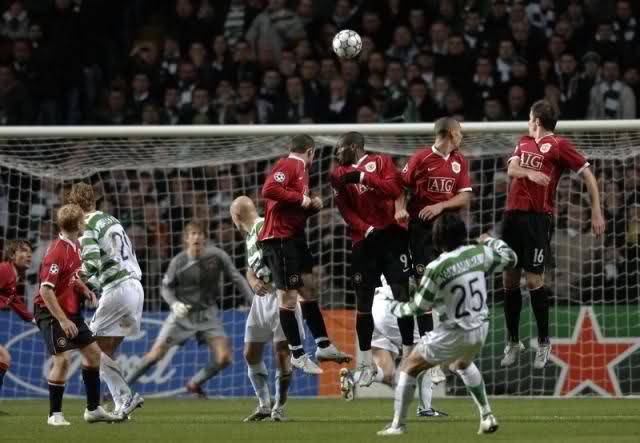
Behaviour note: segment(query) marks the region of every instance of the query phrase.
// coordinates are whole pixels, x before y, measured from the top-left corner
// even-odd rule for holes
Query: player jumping
[[[8,306],[26,322],[33,322],[33,316],[26,306],[22,298],[17,291],[17,284],[18,280],[31,265],[32,257],[32,249],[29,241],[19,240],[12,240],[7,242],[5,249],[5,261],[0,264],[0,310]],[[0,391],[2,388],[5,374],[8,370],[11,363],[11,357],[9,351],[0,344]]]
[[[429,334],[428,338],[423,336],[409,357],[402,363],[395,393],[393,422],[377,433],[384,436],[405,434],[406,430],[405,421],[409,405],[413,398],[417,375],[423,371],[440,364],[446,364],[460,376],[478,407],[480,414],[479,434],[496,432],[498,425],[488,401],[481,373],[473,362],[474,357],[479,353],[485,341],[489,327],[489,313],[487,305],[486,274],[514,268],[517,262],[517,255],[504,242],[484,235],[479,240],[480,244],[465,246],[467,235],[466,226],[459,216],[446,211],[433,224],[433,244],[436,250],[445,251],[427,266],[412,301],[405,303],[390,300],[390,310],[396,316],[413,316],[432,309],[438,314],[440,323],[436,329]]]
[[[78,237],[83,227],[83,213],[80,207],[73,205],[65,205],[57,211],[57,223],[61,231],[59,239],[53,241],[47,251],[40,268],[40,291],[35,300],[35,318],[53,362],[48,374],[50,410],[47,424],[54,426],[69,426],[62,413],[62,402],[69,365],[69,350],[79,349],[82,359],[82,378],[86,389],[87,405],[84,414],[84,420],[88,422],[110,422],[122,420],[122,416],[108,413],[99,405],[100,395],[100,370],[101,352],[92,333],[82,318],[80,297],[84,297],[95,306],[96,297],[81,281],[78,277],[81,265]]]
[[[357,306],[356,329],[362,359],[358,369],[360,386],[370,386],[376,376],[376,366],[373,361],[371,343],[374,326],[372,307],[375,289],[379,284],[379,278],[382,273],[390,285],[395,298],[402,301],[408,301],[410,266],[407,246],[408,238],[406,228],[398,224],[394,218],[396,200],[402,192],[402,179],[390,156],[364,153],[364,136],[357,132],[350,132],[341,136],[336,145],[336,154],[339,165],[331,172],[331,182],[334,189],[336,204],[342,216],[351,229],[352,245],[352,281],[355,289]],[[414,319],[410,317],[397,319],[406,356],[413,345]]]
[[[385,279],[381,277],[382,285],[376,289],[372,308],[372,312],[375,326],[371,343],[373,359],[377,367],[374,382],[384,384],[395,389],[397,372],[396,367],[402,353],[402,340],[396,317],[389,312],[388,300],[393,298],[391,287],[387,285]],[[446,413],[433,409],[431,404],[433,384],[438,384],[446,379],[439,366],[424,371],[417,376],[418,395],[418,402],[417,417],[428,417],[447,416]],[[354,398],[355,380],[359,379],[360,374],[351,372],[347,367],[340,370],[340,387],[344,398],[350,400]],[[417,329],[414,328],[414,343],[418,343],[420,339]]]
[[[548,326],[549,305],[547,290],[544,286],[544,270],[548,255],[553,228],[552,220],[556,187],[562,174],[567,168],[582,175],[591,199],[592,230],[596,236],[602,235],[605,229],[605,223],[602,215],[598,185],[586,159],[576,150],[572,142],[553,133],[557,122],[557,114],[549,102],[542,100],[532,104],[528,126],[530,135],[521,137],[508,164],[508,174],[512,179],[507,198],[507,204],[504,216],[502,237],[507,244],[514,249],[520,260],[518,268],[504,272],[504,308],[508,337],[501,366],[510,366],[517,360],[519,355],[525,348],[519,339],[519,327],[522,298],[520,286],[521,274],[524,268],[532,310],[536,320],[538,335],[538,348],[534,362],[534,368],[543,368],[547,363],[551,349]]]
[[[312,273],[313,258],[307,244],[305,232],[306,221],[309,216],[323,207],[320,197],[309,197],[309,176],[308,169],[314,157],[315,143],[309,135],[298,135],[291,138],[290,154],[277,162],[269,174],[262,188],[262,196],[265,200],[265,220],[259,238],[265,261],[271,271],[280,302],[279,315],[282,328],[292,352],[291,364],[307,373],[316,374],[322,373],[322,369],[313,362],[305,352],[302,344],[301,335],[295,313],[299,298],[301,298],[302,314],[317,344],[315,356],[319,361],[328,360],[339,362],[347,362],[351,360],[350,356],[339,351],[329,338],[314,288]]]
[[[92,186],[85,183],[75,183],[69,194],[69,202],[77,205],[83,210],[85,217],[85,229],[80,239],[83,277],[91,286],[101,291],[98,307],[89,325],[102,352],[100,367],[100,374],[107,384],[114,402],[114,413],[127,416],[136,408],[142,406],[144,399],[138,394],[133,392],[125,381],[120,366],[115,358],[115,352],[125,337],[134,336],[140,332],[144,294],[141,282],[141,271],[130,241],[123,226],[115,217],[96,210],[96,199]]]
[[[262,252],[258,246],[258,236],[264,224],[264,219],[259,217],[253,201],[244,195],[234,200],[230,209],[232,219],[236,227],[245,238],[248,265],[247,278],[257,296],[253,300],[245,328],[245,343],[244,354],[248,369],[248,375],[259,402],[255,412],[244,419],[245,422],[260,421],[270,417],[274,421],[281,421],[285,419],[284,410],[292,375],[292,369],[290,363],[290,351],[280,323],[278,297],[271,283],[272,279],[271,271],[264,262]],[[275,403],[271,405],[268,371],[263,360],[264,345],[272,341],[275,355],[276,369],[275,379],[276,385]],[[299,330],[303,332],[302,314],[299,306],[296,306],[296,314]]]
[[[405,193],[397,201],[396,219],[400,222],[408,221],[409,245],[414,275],[417,283],[422,276],[427,264],[435,258],[432,240],[432,224],[444,210],[458,210],[468,205],[471,197],[471,187],[467,161],[459,149],[463,137],[460,125],[453,117],[443,117],[434,122],[435,142],[431,147],[418,150],[409,160],[402,172],[404,184],[411,195],[407,206]],[[421,336],[433,329],[433,323],[430,311],[416,318]]]
[[[172,346],[181,346],[192,337],[196,337],[199,343],[206,343],[210,350],[212,357],[207,365],[195,374],[186,385],[188,391],[201,398],[207,397],[201,386],[232,362],[232,352],[228,337],[226,335],[217,305],[217,291],[223,273],[239,290],[249,303],[253,295],[251,289],[226,252],[216,246],[207,246],[207,234],[203,223],[191,221],[184,227],[186,249],[172,259],[162,282],[161,295],[170,307],[171,312],[165,321],[151,350],[144,356],[142,364],[132,372],[126,381],[132,384],[165,356]]]

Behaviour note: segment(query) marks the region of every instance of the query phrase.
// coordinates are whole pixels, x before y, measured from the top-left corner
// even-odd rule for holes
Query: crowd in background
[[[442,116],[481,121],[527,120],[530,103],[544,96],[555,105],[562,119],[638,117],[640,39],[634,2],[609,0],[470,1],[454,0],[399,1],[395,0],[200,0],[6,0],[0,22],[0,125],[94,124],[98,125],[149,124],[357,123],[433,120]],[[158,287],[167,262],[182,248],[182,226],[194,217],[208,221],[212,240],[230,253],[240,268],[245,268],[243,243],[228,217],[228,205],[238,194],[247,194],[260,203],[259,191],[271,162],[251,161],[187,169],[113,170],[97,173],[91,179],[100,198],[100,208],[119,217],[133,242],[143,269],[148,308],[161,308]],[[590,235],[590,204],[577,177],[565,177],[559,184],[554,241],[557,271],[549,274],[558,300],[638,302],[638,246],[640,242],[640,163],[638,156],[623,160],[592,161],[600,182],[608,232],[601,242]],[[51,210],[61,204],[68,181],[44,179],[0,167],[0,239],[27,237],[35,243],[35,260],[28,276],[28,294],[35,290],[37,269],[49,241],[55,233]],[[331,201],[327,178],[331,165],[331,146],[322,152],[312,178],[315,190],[322,193],[328,206],[311,219],[309,232],[321,300],[326,306],[352,305],[348,274],[349,235]],[[504,158],[476,158],[471,163],[474,197],[466,218],[473,234],[488,231],[499,233],[508,184]],[[363,37],[363,51],[356,60],[338,60],[331,51],[331,40],[338,29],[356,29]],[[230,291],[223,291],[222,304],[228,308],[242,302]],[[397,158],[399,168],[407,159]]]
[[[400,121],[431,121],[445,115],[480,121],[521,120],[527,117],[529,103],[546,96],[565,119],[638,117],[640,37],[634,1],[622,0],[214,0],[8,0],[0,20],[0,124],[13,125],[93,124],[98,125],[137,124],[333,123]],[[357,30],[363,38],[363,52],[354,60],[337,60],[330,47],[336,31],[347,28]]]

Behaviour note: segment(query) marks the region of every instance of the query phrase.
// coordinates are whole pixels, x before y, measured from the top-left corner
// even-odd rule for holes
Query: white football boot
[[[107,422],[109,423],[121,421],[123,420],[123,416],[108,412],[99,405],[95,410],[91,411],[85,408],[84,415],[84,420],[88,423]]]
[[[277,407],[279,408],[274,407],[271,411],[271,420],[277,422],[287,421],[287,419],[284,413],[284,408],[282,407]]]
[[[311,359],[308,354],[304,354],[298,358],[291,356],[291,364],[295,367],[301,369],[306,373],[315,375],[322,374],[323,370],[314,362]]]
[[[535,369],[541,369],[545,367],[548,361],[551,350],[551,343],[546,343],[544,344],[539,344],[535,357],[533,365]]]
[[[50,416],[48,417],[47,424],[51,426],[67,426],[71,425],[71,423],[65,420],[65,419],[62,412],[55,412]]]
[[[121,407],[118,409],[117,413],[125,418],[129,416],[135,409],[143,406],[144,402],[144,398],[137,393],[134,393],[132,396],[125,400]]]
[[[369,387],[373,383],[378,371],[378,367],[374,364],[370,364],[361,363],[356,370],[360,373],[358,382],[360,387]]]
[[[347,363],[352,360],[352,356],[343,352],[339,351],[332,342],[330,345],[324,348],[317,347],[315,354],[316,359],[321,362],[324,361],[333,361],[337,363]]]
[[[379,436],[395,436],[404,435],[406,432],[406,427],[403,423],[403,425],[395,426],[391,423],[386,426],[383,430],[377,432],[378,437]]]
[[[501,367],[506,367],[511,366],[518,360],[521,353],[525,351],[525,345],[520,341],[516,342],[509,342],[506,346],[504,350],[504,356],[501,362]]]
[[[243,419],[243,422],[258,422],[270,417],[272,412],[269,407],[262,407],[258,406],[254,412],[248,416]]]
[[[478,431],[478,435],[483,434],[493,433],[497,431],[498,427],[498,423],[496,419],[493,414],[489,413],[482,418],[480,422],[480,426]]]

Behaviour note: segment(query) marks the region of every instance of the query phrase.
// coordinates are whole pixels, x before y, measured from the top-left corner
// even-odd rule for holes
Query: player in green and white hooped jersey
[[[260,421],[269,417],[276,422],[284,419],[284,408],[292,375],[288,343],[280,324],[278,296],[272,284],[272,273],[263,261],[262,252],[257,243],[258,237],[264,222],[258,215],[253,201],[244,195],[235,199],[230,207],[231,217],[236,227],[245,237],[248,266],[247,273],[247,280],[257,296],[253,298],[251,309],[248,315],[245,331],[245,340],[244,355],[248,368],[248,375],[257,396],[259,403],[255,411],[243,420],[245,421]],[[272,342],[275,355],[276,369],[276,387],[275,404],[271,404],[268,382],[268,371],[263,360],[264,347],[268,342]],[[297,305],[295,313],[300,331],[304,331],[300,307]]]
[[[440,364],[446,364],[460,376],[478,407],[481,416],[478,434],[496,432],[498,425],[489,404],[482,376],[473,360],[482,348],[488,332],[489,316],[485,278],[489,274],[511,269],[517,264],[517,255],[502,241],[483,235],[477,245],[464,245],[467,235],[466,225],[458,215],[448,212],[441,215],[433,225],[433,242],[437,250],[444,251],[438,258],[429,264],[411,301],[402,303],[390,300],[390,311],[397,317],[418,315],[431,309],[438,314],[440,322],[436,329],[422,338],[407,359],[403,361],[397,383],[395,394],[393,421],[377,435],[397,435],[405,433],[405,421],[409,404],[413,398],[417,375],[423,371]]]
[[[125,337],[137,335],[140,331],[144,293],[141,283],[141,271],[129,239],[124,228],[116,218],[108,214],[96,210],[96,199],[92,186],[85,183],[75,183],[69,194],[69,202],[76,204],[82,209],[85,217],[85,230],[80,238],[83,279],[93,287],[101,292],[98,307],[89,325],[102,352],[100,368],[100,375],[105,380],[113,399],[116,413],[127,416],[136,408],[141,406],[144,401],[140,395],[133,392],[124,379],[122,370],[115,358],[115,352]]]

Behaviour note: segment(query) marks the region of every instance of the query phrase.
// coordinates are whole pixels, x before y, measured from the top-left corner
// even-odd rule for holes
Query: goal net
[[[356,353],[354,297],[349,278],[350,244],[348,232],[334,204],[328,179],[333,163],[333,149],[338,135],[351,129],[365,133],[367,150],[391,154],[400,169],[416,148],[433,142],[433,125],[365,125],[292,127],[63,128],[0,132],[0,240],[29,239],[34,245],[34,259],[23,284],[29,307],[37,290],[37,272],[48,243],[57,235],[52,216],[70,185],[80,179],[92,183],[99,197],[99,208],[119,218],[130,236],[143,271],[145,310],[142,334],[124,342],[118,359],[126,373],[136,366],[151,346],[168,311],[158,289],[169,260],[183,248],[183,226],[193,218],[207,222],[211,242],[228,252],[242,273],[245,269],[244,245],[229,218],[229,203],[240,194],[250,196],[262,210],[260,191],[266,175],[276,160],[286,154],[290,134],[307,130],[314,135],[318,149],[311,171],[311,189],[323,198],[326,207],[308,220],[308,239],[315,258],[314,275],[330,336],[345,352]],[[640,293],[638,285],[638,244],[640,240],[640,127],[618,126],[616,122],[578,122],[561,125],[558,132],[569,137],[588,158],[599,181],[608,228],[603,240],[590,234],[590,202],[581,178],[574,174],[563,177],[558,187],[553,248],[556,266],[547,273],[547,285],[552,291],[550,321],[553,350],[550,364],[543,370],[533,369],[536,330],[525,290],[521,326],[527,350],[515,368],[499,367],[506,336],[500,277],[490,279],[491,326],[488,341],[478,360],[490,395],[604,395],[619,396],[640,394]],[[464,214],[472,237],[486,231],[499,235],[507,188],[506,162],[526,124],[465,124],[463,150],[470,161],[474,194],[471,206]],[[46,377],[49,359],[37,329],[5,308],[0,311],[0,342],[13,356],[0,397],[10,398],[47,396]],[[226,330],[234,350],[233,363],[204,386],[211,396],[252,396],[242,352],[243,334],[247,309],[237,289],[227,280],[220,288],[210,288],[218,293]],[[184,384],[209,358],[207,347],[190,340],[184,347],[175,348],[134,386],[144,396],[184,394]],[[312,378],[296,372],[290,393],[303,396],[338,395],[338,365],[324,364],[325,374]],[[79,359],[75,357],[67,393],[82,395]],[[445,390],[448,395],[464,394],[462,383],[450,376]],[[265,353],[268,366],[272,368],[270,352]]]

